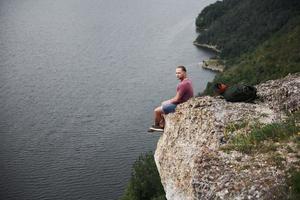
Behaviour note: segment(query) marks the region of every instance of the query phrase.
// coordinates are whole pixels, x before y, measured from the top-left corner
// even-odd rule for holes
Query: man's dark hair
[[[183,66],[179,66],[176,68],[179,68],[183,70],[185,72],[186,72],[186,68]]]

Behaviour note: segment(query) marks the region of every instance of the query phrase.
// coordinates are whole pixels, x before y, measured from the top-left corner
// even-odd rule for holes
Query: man
[[[154,125],[153,125],[149,128],[149,132],[157,131],[162,132],[163,132],[165,123],[164,119],[163,114],[167,114],[175,112],[175,108],[176,108],[178,104],[185,102],[192,97],[193,97],[193,89],[191,80],[187,78],[186,68],[183,66],[178,66],[176,69],[176,76],[180,81],[181,82],[177,85],[177,89],[176,95],[172,98],[163,102],[162,102],[161,106],[157,107],[154,111]]]

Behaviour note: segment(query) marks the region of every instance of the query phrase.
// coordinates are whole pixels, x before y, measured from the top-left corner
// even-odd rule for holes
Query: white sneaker
[[[149,128],[148,132],[154,132],[155,131],[160,132],[164,132],[164,129],[162,127],[154,125],[153,125]]]

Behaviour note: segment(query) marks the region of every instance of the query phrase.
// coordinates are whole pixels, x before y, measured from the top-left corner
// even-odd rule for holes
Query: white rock
[[[176,112],[166,116],[166,125],[165,130],[158,142],[155,154],[155,160],[166,194],[167,200],[180,200],[213,199],[219,198],[224,199],[243,199],[247,198],[252,199],[267,199],[271,198],[272,190],[282,187],[284,180],[284,171],[278,170],[277,166],[272,166],[268,161],[267,156],[263,154],[249,155],[234,151],[226,153],[219,149],[223,145],[220,139],[232,136],[238,132],[234,130],[230,132],[225,137],[226,127],[230,124],[240,123],[244,121],[250,122],[255,121],[265,124],[279,121],[285,117],[285,108],[290,112],[299,110],[300,100],[300,74],[297,74],[288,76],[283,79],[270,81],[257,86],[258,94],[261,100],[256,101],[256,104],[242,103],[228,103],[223,99],[206,96],[192,99],[185,103],[178,106]],[[289,163],[293,163],[290,158]],[[284,155],[289,156],[286,152]]]

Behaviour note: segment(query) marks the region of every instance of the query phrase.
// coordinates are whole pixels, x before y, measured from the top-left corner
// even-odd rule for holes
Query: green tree
[[[128,184],[124,194],[121,200],[165,200],[165,194],[156,165],[155,166],[154,156],[152,152],[150,152],[140,156],[136,162],[134,163],[131,178]]]

